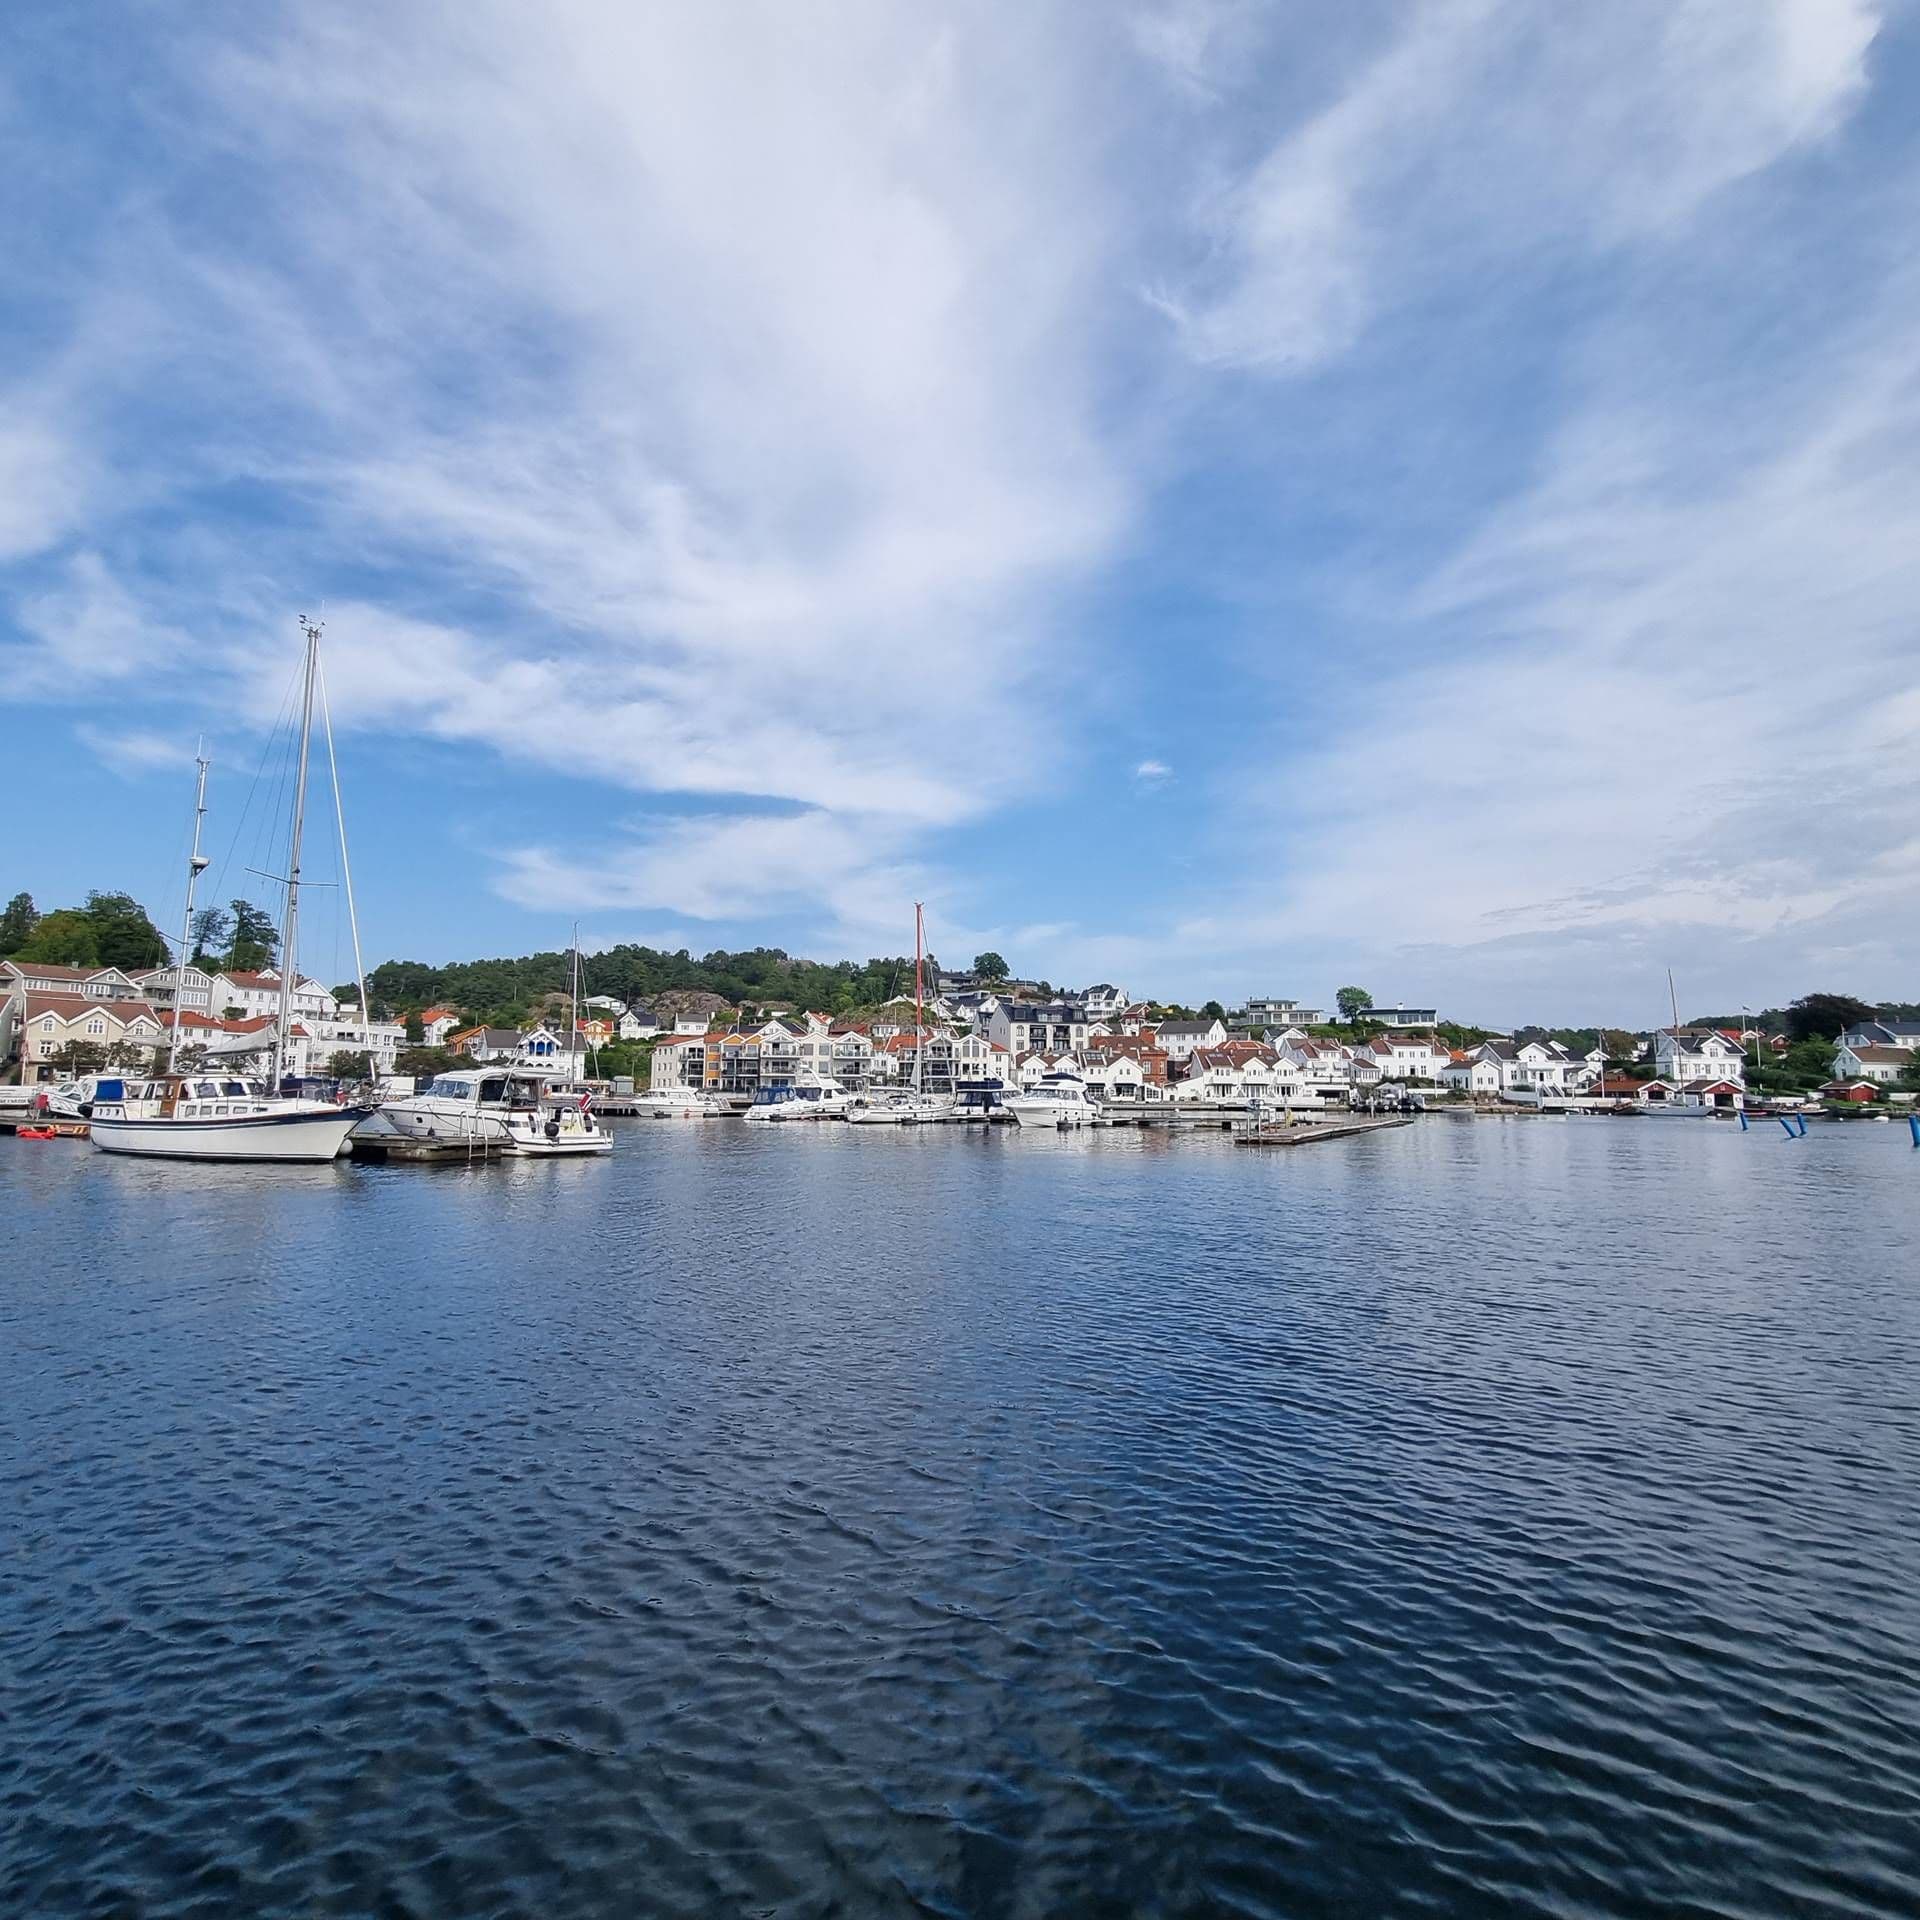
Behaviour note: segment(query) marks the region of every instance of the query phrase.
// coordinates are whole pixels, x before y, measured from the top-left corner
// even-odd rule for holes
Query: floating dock
[[[1346,1138],[1411,1125],[1413,1116],[1395,1116],[1341,1122],[1303,1121],[1290,1125],[1270,1122],[1237,1130],[1233,1136],[1236,1145],[1255,1147],[1292,1147]]]

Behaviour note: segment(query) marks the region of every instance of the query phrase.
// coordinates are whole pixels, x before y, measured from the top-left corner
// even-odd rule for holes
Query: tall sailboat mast
[[[282,942],[280,995],[273,1058],[273,1084],[277,1087],[285,1074],[291,1030],[294,993],[298,975],[298,918],[302,844],[320,626],[303,615],[300,622],[306,643],[301,720]]]
[[[580,956],[578,944],[578,923],[574,922],[571,939],[570,1008],[569,1059],[570,1079],[578,1080],[584,1077],[583,1064],[580,1054],[579,990],[580,982]]]
[[[203,825],[206,812],[206,789],[209,764],[202,743],[196,754],[197,778],[194,825],[182,925],[182,933],[176,956],[171,1043],[169,1047],[167,1069],[169,1075],[176,1071],[181,1041],[181,1022],[184,1005],[184,974],[189,961],[196,886],[198,878],[211,862],[201,851]]]
[[[916,1013],[914,1071],[914,1091],[917,1096],[922,1091],[923,1025],[923,975],[924,927],[922,903],[915,902],[916,920],[915,1001]]]

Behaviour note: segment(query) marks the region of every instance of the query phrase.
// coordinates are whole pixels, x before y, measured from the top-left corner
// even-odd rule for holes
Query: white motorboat
[[[539,1091],[531,1105],[511,1104],[506,1112],[506,1144],[510,1152],[527,1157],[578,1157],[611,1153],[613,1136],[604,1125],[596,1122],[592,1113],[592,1089],[586,1085],[564,1085]],[[579,1036],[580,960],[577,923],[572,936],[569,1021],[571,1058]]]
[[[123,1076],[96,1073],[80,1075],[75,1079],[44,1090],[33,1103],[41,1110],[58,1117],[70,1119],[87,1119],[98,1088],[103,1081],[120,1081]]]
[[[677,1087],[653,1088],[637,1096],[633,1103],[639,1117],[670,1120],[701,1119],[721,1116],[725,1110],[700,1089]]]
[[[506,1115],[506,1144],[509,1151],[526,1157],[579,1157],[611,1153],[613,1137],[604,1124],[596,1122],[591,1110],[590,1098],[585,1096],[559,1104],[548,1102],[510,1108]]]
[[[1044,1075],[1030,1087],[1005,1099],[1003,1106],[1022,1127],[1074,1128],[1094,1124],[1099,1112],[1080,1074],[1057,1070]]]
[[[762,1088],[745,1114],[746,1122],[759,1124],[839,1118],[848,1113],[852,1103],[851,1096],[841,1087],[816,1072],[802,1072],[791,1084]]]
[[[445,1143],[502,1146],[508,1143],[510,1117],[517,1112],[541,1115],[542,1097],[554,1077],[538,1069],[503,1066],[451,1070],[435,1076],[422,1092],[387,1101],[378,1110],[378,1131],[389,1131],[410,1139]]]
[[[92,1144],[109,1153],[207,1161],[329,1162],[340,1154],[352,1132],[374,1109],[272,1094],[260,1081],[203,1073],[158,1076],[147,1080],[100,1079],[88,1115]]]

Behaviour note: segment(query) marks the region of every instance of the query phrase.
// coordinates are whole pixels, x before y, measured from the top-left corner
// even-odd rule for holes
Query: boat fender
[[[557,1120],[550,1119],[546,1122],[544,1132],[549,1139],[557,1139],[561,1130]]]

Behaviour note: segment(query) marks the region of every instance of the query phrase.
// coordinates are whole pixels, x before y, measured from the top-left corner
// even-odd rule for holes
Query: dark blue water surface
[[[0,1910],[9,1915],[1245,1914],[1904,1915],[1920,1913],[1920,1162],[1902,1128],[1824,1125],[1800,1141],[1706,1123],[1429,1121],[1364,1140],[1265,1154],[1204,1138],[628,1124],[611,1163],[458,1169],[187,1170],[0,1140]]]

